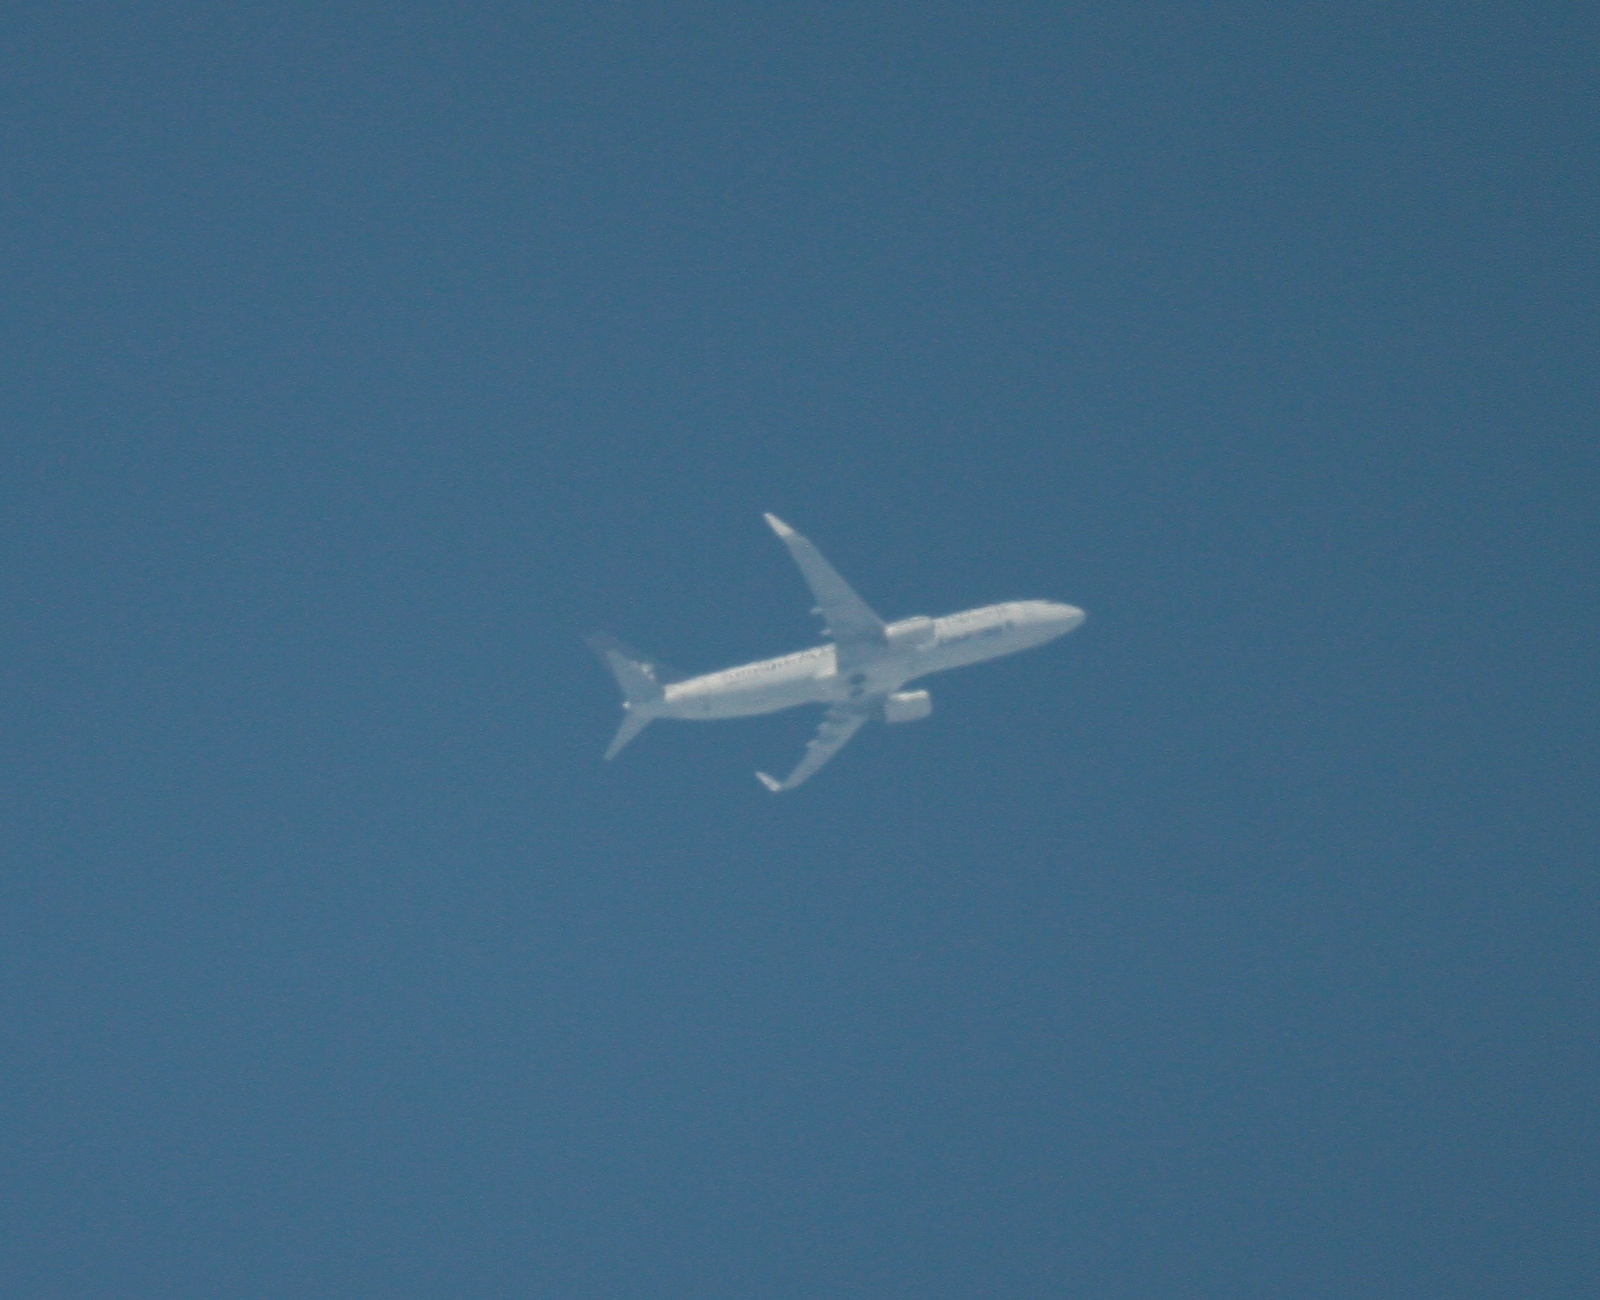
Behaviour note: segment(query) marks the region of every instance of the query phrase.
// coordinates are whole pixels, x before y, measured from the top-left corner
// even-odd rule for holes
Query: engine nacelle
[[[892,724],[916,721],[928,717],[932,710],[931,697],[927,689],[909,692],[899,692],[886,696],[883,707],[884,722]]]
[[[895,622],[885,629],[885,637],[889,648],[893,651],[911,651],[923,649],[933,643],[937,635],[934,619],[926,616],[916,616]]]

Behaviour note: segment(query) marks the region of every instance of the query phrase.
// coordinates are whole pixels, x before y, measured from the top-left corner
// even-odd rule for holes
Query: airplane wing
[[[775,793],[795,788],[807,780],[825,765],[853,736],[868,719],[868,713],[858,708],[835,705],[826,712],[816,734],[808,744],[801,761],[785,780],[779,782],[764,772],[758,772],[757,777],[768,790]]]
[[[886,625],[836,571],[810,541],[769,512],[764,517],[771,528],[786,545],[811,589],[817,602],[817,611],[824,618],[826,634],[843,648],[882,645]]]

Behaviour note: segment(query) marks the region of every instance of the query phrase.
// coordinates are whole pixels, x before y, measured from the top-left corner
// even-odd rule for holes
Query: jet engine
[[[926,616],[916,616],[895,622],[885,629],[885,638],[891,651],[911,651],[923,649],[933,643],[937,635],[934,619]]]
[[[924,690],[909,692],[899,692],[886,696],[883,707],[884,722],[892,724],[910,722],[928,717],[933,709],[929,692]]]

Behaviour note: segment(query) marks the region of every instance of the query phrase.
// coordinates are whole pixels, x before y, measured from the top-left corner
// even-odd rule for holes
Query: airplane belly
[[[672,716],[687,720],[716,720],[759,715],[828,699],[822,684],[814,675],[796,675],[746,684],[721,682],[696,683],[670,700]]]
[[[711,716],[727,718],[759,715],[813,702],[818,698],[808,682],[786,685],[771,685],[762,688],[732,692],[715,699]]]
[[[938,647],[924,654],[929,671],[940,671],[966,666],[994,656],[996,650],[989,644],[974,642]]]
[[[940,671],[966,666],[1014,653],[1029,646],[1016,633],[997,627],[991,627],[955,635],[923,652],[923,672]]]

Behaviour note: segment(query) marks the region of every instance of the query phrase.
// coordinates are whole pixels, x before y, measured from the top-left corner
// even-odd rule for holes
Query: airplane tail
[[[607,634],[595,634],[587,638],[589,644],[600,656],[614,676],[623,693],[625,718],[604,756],[609,761],[639,734],[657,714],[657,708],[664,699],[664,689],[657,675],[657,666],[644,660]]]

